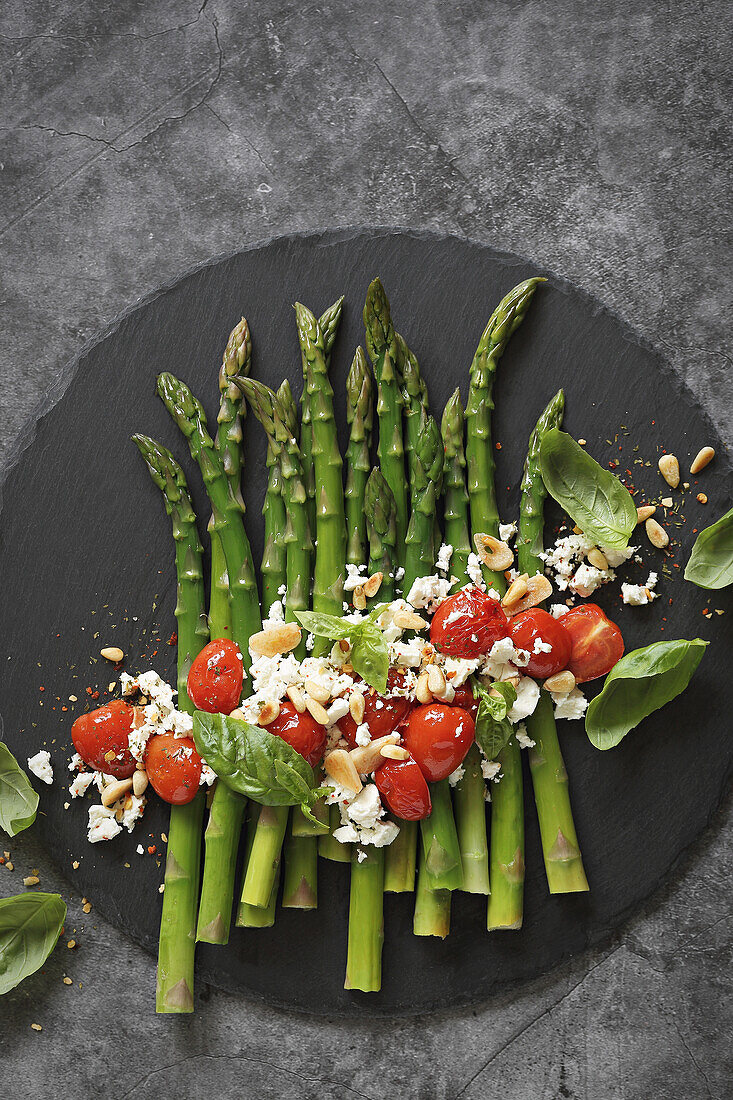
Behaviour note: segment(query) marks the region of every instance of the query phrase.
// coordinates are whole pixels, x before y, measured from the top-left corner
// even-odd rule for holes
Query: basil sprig
[[[637,512],[631,495],[618,478],[598,464],[571,436],[557,428],[552,428],[543,436],[540,449],[540,469],[543,481],[548,491],[580,528],[586,536],[600,546],[617,549],[625,548],[637,522]]]
[[[292,746],[266,729],[229,716],[196,711],[193,720],[193,735],[197,750],[221,780],[232,789],[263,805],[299,805],[305,816],[314,821],[310,808],[331,789],[317,786],[313,769]]]
[[[661,641],[631,652],[622,657],[607,676],[602,691],[590,704],[586,713],[585,725],[588,738],[595,747],[601,750],[609,749],[619,744],[626,734],[648,716],[665,705],[685,690],[701,660],[708,642],[700,639],[687,640],[681,639]]]
[[[39,798],[25,774],[6,745],[0,741],[0,826],[11,838],[30,826],[35,821]]]
[[[494,759],[508,742],[513,732],[513,727],[507,716],[516,699],[516,691],[513,685],[507,682],[495,682],[488,688],[474,678],[471,684],[474,696],[479,702],[475,726],[475,739],[487,759]]]
[[[0,995],[5,994],[41,967],[53,950],[62,930],[67,911],[66,906],[58,894],[38,892],[19,895],[0,900]]]
[[[684,573],[685,579],[705,589],[721,589],[733,583],[733,507],[726,514],[698,535]]]
[[[369,685],[382,694],[386,691],[389,666],[389,650],[383,634],[376,624],[376,620],[385,608],[383,604],[372,610],[368,616],[358,622],[351,622],[341,617],[321,613],[305,611],[295,611],[296,616],[304,628],[312,634],[334,641],[348,638],[352,645],[350,660],[355,672]]]

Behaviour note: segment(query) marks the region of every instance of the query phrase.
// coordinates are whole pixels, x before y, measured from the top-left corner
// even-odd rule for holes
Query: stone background
[[[17,433],[82,344],[138,299],[202,260],[274,234],[328,226],[401,225],[460,233],[527,256],[594,293],[666,353],[725,435],[733,424],[733,390],[723,328],[731,316],[730,248],[731,46],[726,2],[611,1],[597,7],[570,0],[481,4],[476,0],[305,4],[219,0],[117,1],[1,0],[2,105],[0,164],[3,323],[0,332],[0,463],[7,462]],[[0,874],[0,895],[18,889],[20,875],[39,867],[44,888],[63,890],[79,950],[58,949],[43,971],[3,999],[0,1034],[2,1093],[18,1100],[66,1097],[221,1097],[572,1098],[619,1100],[725,1097],[731,1088],[731,847],[733,819],[729,802],[686,858],[674,881],[603,950],[587,953],[558,972],[476,1010],[425,1019],[343,1025],[338,1019],[300,1018],[206,989],[192,1018],[153,1016],[154,962],[115,930],[84,914],[28,833],[11,843],[17,874]]]

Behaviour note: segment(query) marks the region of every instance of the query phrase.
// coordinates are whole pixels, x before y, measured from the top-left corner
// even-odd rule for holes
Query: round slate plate
[[[87,686],[105,696],[115,673],[95,656],[105,643],[123,647],[128,671],[152,666],[173,678],[174,583],[169,522],[130,436],[135,430],[152,434],[174,449],[188,471],[198,514],[205,522],[209,510],[184,443],[153,391],[159,370],[177,372],[200,394],[213,420],[217,398],[216,375],[227,333],[244,311],[253,329],[255,375],[274,386],[287,374],[298,393],[300,368],[292,305],[299,298],[319,312],[342,292],[347,300],[331,373],[338,396],[356,344],[363,339],[361,312],[367,283],[379,272],[389,293],[396,323],[419,358],[436,414],[457,384],[466,396],[467,367],[489,312],[510,287],[536,270],[525,262],[458,239],[393,232],[323,234],[276,240],[197,270],[127,315],[70,369],[67,389],[41,420],[6,482],[0,539],[0,661],[5,739],[21,761],[47,744],[56,769],[56,784],[43,790],[38,825],[53,857],[103,914],[151,951],[157,946],[160,870],[155,859],[134,854],[137,844],[160,843],[168,812],[154,798],[137,832],[91,848],[85,840],[86,804],[64,808],[71,721],[90,704]],[[411,936],[411,897],[385,899],[384,990],[375,997],[342,990],[348,906],[348,868],[321,862],[320,905],[316,912],[280,911],[273,930],[233,931],[228,948],[200,947],[198,978],[303,1011],[352,1014],[417,1012],[480,1001],[499,988],[536,975],[604,937],[654,890],[708,821],[721,796],[731,766],[729,675],[733,654],[723,618],[703,618],[704,607],[730,608],[728,594],[708,594],[680,580],[695,529],[730,506],[730,468],[715,433],[688,393],[650,350],[597,304],[557,279],[549,279],[502,360],[495,396],[499,496],[503,518],[515,517],[526,440],[540,410],[560,384],[567,394],[566,426],[599,460],[629,467],[643,499],[667,494],[655,467],[660,447],[676,452],[684,466],[703,443],[715,445],[720,455],[700,479],[710,502],[704,509],[689,492],[682,508],[688,522],[669,530],[681,543],[667,559],[643,543],[644,565],[627,568],[636,583],[657,569],[662,597],[651,608],[625,609],[621,618],[628,649],[665,637],[701,635],[713,641],[690,690],[610,752],[600,754],[588,744],[580,722],[560,726],[579,834],[592,890],[588,896],[548,897],[529,776],[525,782],[527,873],[524,929],[518,933],[486,934],[484,900],[459,894],[454,897],[451,935],[443,942]],[[245,495],[254,554],[262,553],[260,504],[265,481],[262,431],[252,418],[247,423]],[[618,583],[599,598],[611,615],[619,610]]]

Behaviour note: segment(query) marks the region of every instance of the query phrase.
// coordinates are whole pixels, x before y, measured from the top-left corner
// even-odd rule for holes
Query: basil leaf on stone
[[[540,449],[540,468],[543,481],[550,495],[556,500],[588,538],[600,546],[615,549],[625,548],[637,522],[637,512],[631,495],[618,478],[598,464],[571,436],[554,427],[543,436]]]
[[[701,660],[708,642],[700,639],[686,640],[662,640],[623,656],[607,676],[602,691],[590,704],[586,713],[585,725],[588,738],[597,749],[604,750],[617,746],[628,732],[655,711],[664,706],[686,689]]]
[[[504,682],[493,683],[489,689],[475,680],[472,683],[474,695],[479,701],[475,727],[475,739],[487,759],[495,759],[499,752],[505,747],[513,733],[513,728],[506,715],[516,701],[516,691],[512,684]],[[493,691],[499,693],[494,696]]]
[[[383,634],[377,626],[371,623],[365,623],[353,639],[350,660],[355,672],[370,686],[380,693],[385,693],[387,686],[387,679],[389,668],[389,654],[388,647]]]
[[[685,579],[705,589],[721,589],[733,583],[733,507],[726,514],[698,535],[684,573]]]
[[[264,805],[310,805],[323,795],[321,789],[316,787],[313,769],[301,755],[284,740],[270,733],[264,728],[224,715],[196,711],[194,715],[193,735],[197,750],[224,783],[232,789]]]
[[[9,836],[13,837],[31,825],[35,821],[39,799],[38,795],[31,785],[25,773],[18,764],[13,755],[5,744],[0,741],[0,826]]]
[[[19,895],[0,900],[0,995],[5,994],[41,967],[53,950],[62,930],[67,911],[66,906],[58,894],[38,892]]]

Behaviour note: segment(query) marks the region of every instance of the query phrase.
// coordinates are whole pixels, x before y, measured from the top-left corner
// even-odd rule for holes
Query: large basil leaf
[[[385,605],[381,604],[370,611],[369,615],[359,622],[351,622],[341,617],[320,613],[304,611],[296,613],[297,618],[305,629],[318,636],[334,640],[349,638],[352,644],[351,661],[355,671],[369,685],[382,694],[386,691],[389,662],[389,653],[387,644],[381,631],[376,625],[375,621],[383,611]]]
[[[228,716],[198,711],[194,713],[193,735],[197,750],[224,783],[232,789],[263,805],[301,805],[305,810],[326,793],[323,788],[316,787],[313,769],[301,755],[285,741],[262,728]]]
[[[586,731],[590,741],[598,749],[605,750],[617,746],[627,733],[652,713],[665,705],[686,689],[700,662],[708,642],[699,639],[687,640],[680,639],[660,641],[626,654],[614,667],[608,675],[601,692],[589,705],[585,720]]]
[[[295,614],[301,625],[308,631],[317,636],[327,638],[334,641],[350,637],[362,624],[350,622],[341,617],[323,613],[304,611],[296,611]]]
[[[554,427],[543,436],[540,449],[540,469],[544,483],[548,491],[587,536],[600,546],[618,549],[625,548],[637,522],[637,512],[631,495],[618,478],[598,464],[571,436]]]
[[[66,906],[58,894],[37,892],[19,895],[0,900],[0,995],[5,994],[42,966],[56,945],[66,917]]]
[[[504,682],[493,683],[489,689],[474,679],[472,685],[474,697],[480,699],[476,718],[475,737],[478,744],[487,759],[495,759],[499,752],[505,747],[513,733],[513,727],[506,715],[516,700],[516,691],[512,684]]]
[[[721,589],[733,583],[733,508],[712,525],[700,532],[695,543],[684,573],[685,579],[701,587],[708,589]]]
[[[12,837],[27,828],[35,821],[39,799],[38,795],[31,785],[25,773],[19,766],[13,755],[4,743],[0,742],[0,827]]]

